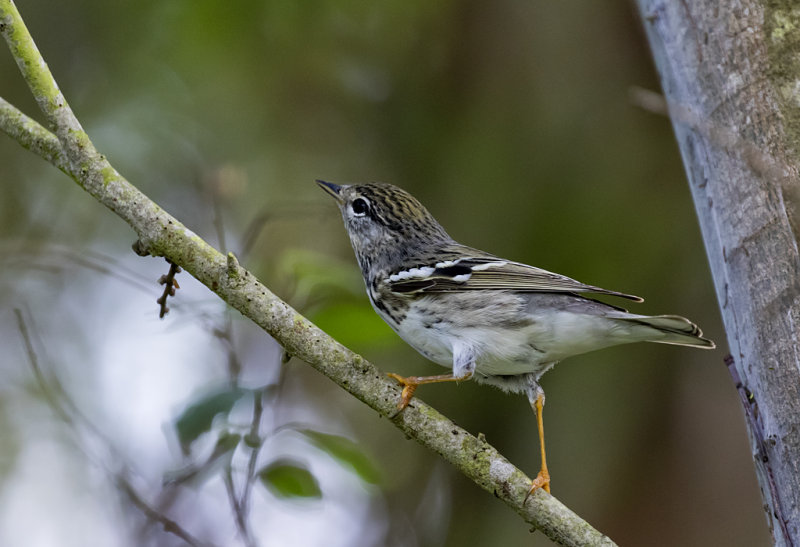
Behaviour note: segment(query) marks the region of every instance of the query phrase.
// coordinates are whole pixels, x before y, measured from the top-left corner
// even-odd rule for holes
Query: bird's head
[[[388,265],[395,263],[430,246],[451,240],[447,233],[420,202],[407,192],[393,185],[381,183],[372,183],[343,185],[317,180],[318,184],[335,199],[341,211],[346,229],[359,262],[363,271],[388,269]]]

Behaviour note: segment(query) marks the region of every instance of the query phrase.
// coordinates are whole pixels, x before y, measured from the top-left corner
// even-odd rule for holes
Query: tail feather
[[[636,323],[647,326],[656,331],[651,336],[647,336],[646,341],[696,347],[706,349],[712,349],[716,347],[715,343],[709,339],[703,338],[703,334],[699,327],[684,317],[672,315],[646,316],[622,313],[617,317],[631,323]]]

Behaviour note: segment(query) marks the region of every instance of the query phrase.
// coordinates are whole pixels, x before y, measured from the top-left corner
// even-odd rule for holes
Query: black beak
[[[316,181],[319,186],[329,194],[337,200],[337,202],[341,202],[342,200],[341,194],[342,186],[329,182],[324,181],[317,179]]]

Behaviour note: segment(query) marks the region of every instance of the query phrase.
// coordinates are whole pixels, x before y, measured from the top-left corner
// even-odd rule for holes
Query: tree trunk
[[[721,3],[709,0],[682,1],[637,0],[659,73],[696,206],[731,351],[732,371],[742,393],[754,460],[772,536],[776,545],[800,545],[800,347],[798,331],[800,324],[800,258],[798,251],[798,209],[800,202],[797,153],[800,142],[800,15],[794,0],[746,0]]]

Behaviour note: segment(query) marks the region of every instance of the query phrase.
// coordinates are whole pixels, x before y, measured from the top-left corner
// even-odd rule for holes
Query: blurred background
[[[333,2],[161,0],[124,3],[83,0],[49,3],[20,0],[18,7],[68,100],[97,146],[124,176],[187,226],[223,251],[233,251],[267,286],[344,343],[384,369],[404,374],[442,373],[401,341],[371,310],[335,204],[312,181],[383,181],[400,185],[420,199],[456,239],[498,255],[566,274],[587,283],[643,296],[636,312],[681,314],[693,319],[719,346],[713,353],[653,344],[615,348],[569,360],[544,377],[548,452],[554,495],[621,545],[765,545],[770,544],[737,395],[723,363],[726,341],[691,198],[668,120],[638,109],[629,99],[632,86],[659,89],[634,5],[624,1]],[[281,365],[281,348],[184,273],[166,319],[158,320],[159,277],[169,269],[162,259],[136,257],[129,249],[135,233],[58,171],[5,137],[0,137],[0,340],[0,545],[185,545],[184,540],[163,530],[167,518],[200,541],[224,545],[246,545],[234,501],[246,499],[245,528],[251,544],[346,546],[549,545],[509,509],[298,360]],[[540,466],[534,416],[524,398],[468,383],[422,387],[417,395],[474,434],[479,433],[532,477]],[[42,120],[9,54],[0,50],[0,95],[33,117]],[[286,489],[269,470],[301,470]],[[258,435],[248,439],[255,415]]]

